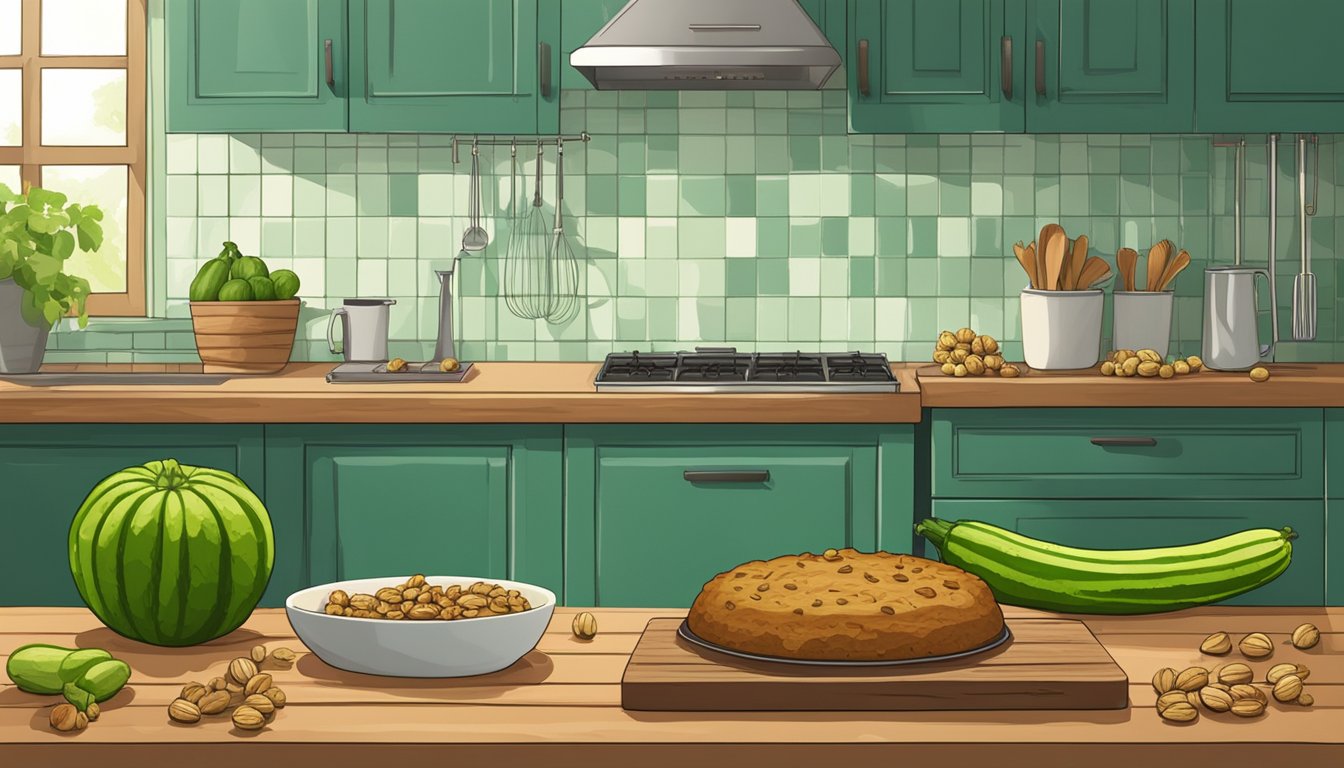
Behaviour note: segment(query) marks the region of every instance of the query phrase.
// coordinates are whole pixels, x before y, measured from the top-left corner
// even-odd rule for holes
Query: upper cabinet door
[[[523,134],[556,132],[559,122],[559,3],[555,0],[474,0],[470,2],[444,2],[440,0],[351,0],[352,40],[350,122],[351,131],[460,132]]]
[[[166,11],[167,33],[167,130],[201,132],[256,131],[344,131],[346,127],[346,0],[168,0]]]
[[[850,0],[847,62],[851,128],[854,132],[955,132],[988,131],[1021,132],[1025,129],[1023,80],[1021,69],[1021,5],[1006,17],[1018,20],[1011,32],[1005,28],[1005,0]]]
[[[1340,30],[1344,28],[1344,3],[1334,0],[1198,0],[1198,131],[1203,132],[1337,131],[1344,122],[1344,69],[1340,61]]]
[[[1028,58],[1031,70],[1027,130],[1031,132],[1188,132],[1194,129],[1194,91],[1193,0],[1032,0],[1028,16]]]

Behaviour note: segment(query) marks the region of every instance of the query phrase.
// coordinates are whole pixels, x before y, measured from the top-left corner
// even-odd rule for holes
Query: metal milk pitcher
[[[1255,284],[1255,277],[1264,277],[1268,286],[1270,274],[1264,269],[1241,267],[1212,267],[1205,270],[1205,290],[1202,356],[1204,364],[1211,369],[1228,371],[1247,370],[1273,354],[1274,340],[1266,345],[1260,344],[1258,335]],[[1269,306],[1273,312],[1273,297],[1271,293]]]

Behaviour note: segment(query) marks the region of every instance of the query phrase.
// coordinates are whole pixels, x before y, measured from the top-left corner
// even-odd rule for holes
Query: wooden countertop
[[[943,375],[936,366],[920,366],[917,372],[923,408],[1101,407],[1344,407],[1344,364],[1295,363],[1267,365],[1272,378],[1264,383],[1252,382],[1246,372],[1203,372],[1171,379],[1103,376],[1098,370],[1065,372],[1028,371],[1020,378],[976,377],[953,378]]]
[[[38,386],[0,380],[0,423],[88,422],[95,423],[761,423],[917,423],[920,419],[920,400],[913,365],[894,365],[901,391],[897,394],[650,394],[598,393],[593,385],[598,363],[478,362],[464,382],[452,384],[327,384],[324,378],[332,363],[294,363],[276,375],[234,377],[212,384],[84,384],[65,386]],[[192,366],[51,366],[43,370],[55,373],[174,373],[194,371]]]
[[[0,684],[0,764],[129,766],[356,765],[478,764],[568,766],[691,766],[806,765],[1075,766],[1131,768],[1144,764],[1271,765],[1340,765],[1344,752],[1344,608],[1209,608],[1147,617],[1087,617],[1085,621],[1130,679],[1130,708],[1111,711],[734,713],[627,712],[620,708],[620,678],[641,631],[652,617],[684,617],[684,610],[594,609],[600,634],[590,642],[577,641],[568,630],[576,609],[559,609],[537,649],[509,669],[492,675],[458,680],[416,680],[373,677],[335,670],[303,650],[280,610],[260,610],[236,633],[203,646],[168,650],[134,643],[106,630],[84,609],[0,608],[0,652],[31,642],[106,648],[134,668],[129,687],[104,704],[102,717],[83,732],[62,735],[48,729],[49,709],[60,697],[34,696]],[[1251,663],[1260,674],[1276,661],[1306,662],[1313,672],[1306,685],[1317,701],[1312,708],[1272,702],[1265,716],[1252,720],[1203,712],[1198,722],[1178,726],[1157,718],[1150,679],[1157,668],[1212,664],[1196,647],[1212,631],[1270,633],[1277,641],[1305,620],[1322,629],[1320,645],[1305,652],[1280,643],[1271,661]],[[185,682],[215,676],[230,659],[259,643],[301,652],[293,669],[272,672],[290,701],[269,726],[257,733],[239,733],[224,717],[185,727],[169,722],[165,709]],[[1042,614],[1009,607],[1009,617]]]

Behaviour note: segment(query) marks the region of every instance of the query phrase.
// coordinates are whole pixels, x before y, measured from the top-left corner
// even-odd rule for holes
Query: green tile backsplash
[[[1042,224],[1058,220],[1071,235],[1088,233],[1094,253],[1110,260],[1120,245],[1145,250],[1155,239],[1170,238],[1194,257],[1179,280],[1172,333],[1175,351],[1197,353],[1201,331],[1202,267],[1232,261],[1233,151],[1204,136],[1092,135],[847,135],[844,91],[703,93],[567,91],[562,96],[562,129],[593,134],[590,144],[566,144],[565,222],[581,259],[584,312],[564,327],[515,318],[502,301],[502,257],[513,230],[509,147],[482,147],[488,249],[462,257],[457,288],[461,353],[470,359],[594,360],[613,350],[676,350],[706,343],[744,348],[875,349],[905,360],[926,358],[938,330],[969,324],[1004,341],[1010,356],[1021,356],[1017,295],[1025,280],[1009,246],[1032,240]],[[195,270],[228,239],[301,276],[306,307],[294,358],[326,361],[326,312],[348,296],[388,296],[398,300],[392,311],[392,354],[428,357],[435,337],[438,285],[433,274],[457,254],[468,206],[469,150],[454,165],[448,135],[171,135],[167,136],[166,320],[95,322],[87,332],[57,332],[49,360],[193,360],[185,291]],[[1344,181],[1344,154],[1336,156],[1334,135],[1322,137],[1320,199],[1310,230],[1321,298],[1319,343],[1282,346],[1279,359],[1344,359],[1344,316],[1336,317],[1336,237],[1344,237],[1344,220],[1335,213],[1336,184]],[[1246,261],[1264,265],[1268,217],[1263,136],[1252,136],[1248,150]],[[1286,139],[1280,149],[1280,312],[1285,333],[1291,277],[1297,261],[1292,143]],[[535,146],[519,145],[523,207],[532,195]],[[543,165],[545,213],[554,202],[554,151],[548,147]]]

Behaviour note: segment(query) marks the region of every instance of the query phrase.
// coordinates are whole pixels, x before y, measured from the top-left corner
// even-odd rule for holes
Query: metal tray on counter
[[[472,363],[462,363],[460,368],[456,371],[445,373],[438,369],[438,361],[419,363],[408,363],[404,370],[396,372],[388,372],[386,362],[350,362],[340,364],[326,375],[326,382],[331,383],[454,383],[463,381],[472,369]]]

